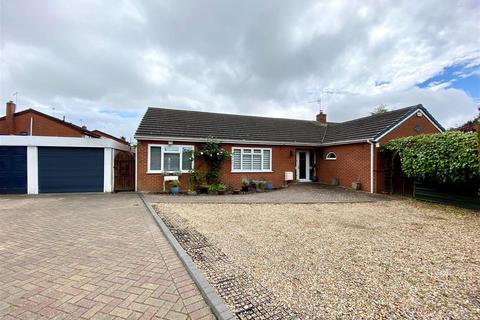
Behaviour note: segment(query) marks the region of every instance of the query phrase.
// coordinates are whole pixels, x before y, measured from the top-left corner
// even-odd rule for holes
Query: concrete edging
[[[235,319],[225,304],[222,298],[216,293],[215,289],[211,286],[195,264],[192,259],[181,246],[169,229],[145,198],[142,193],[138,193],[140,198],[169,242],[172,246],[185,267],[207,303],[216,317],[221,320],[226,320]]]

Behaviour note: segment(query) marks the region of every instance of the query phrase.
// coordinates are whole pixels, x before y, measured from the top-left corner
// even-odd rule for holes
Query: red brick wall
[[[223,165],[220,175],[220,180],[228,187],[232,187],[237,189],[241,189],[241,181],[244,176],[250,179],[261,179],[271,181],[274,187],[281,187],[284,183],[284,171],[295,171],[295,147],[285,146],[271,146],[226,144],[222,147],[227,151],[231,152],[232,147],[245,147],[272,148],[272,172],[250,173],[235,173],[231,172],[231,160],[226,160]],[[163,188],[163,175],[159,174],[151,174],[147,173],[148,157],[148,144],[167,144],[167,141],[138,141],[137,152],[137,168],[138,172],[137,187],[137,191],[154,192],[160,192]],[[181,190],[186,191],[188,187],[188,174],[183,174],[180,178]],[[198,157],[195,161],[195,168],[206,168],[206,166]],[[195,145],[196,150],[200,145],[194,143],[178,142],[174,142],[174,144],[187,145]]]
[[[333,178],[338,177],[340,186],[342,186],[351,188],[352,182],[357,181],[361,182],[361,190],[370,191],[370,145],[367,143],[361,143],[357,144],[341,145],[338,146],[322,147],[317,154],[317,172],[320,182],[331,184]],[[337,155],[337,160],[326,160],[325,158],[328,152],[333,152]]]
[[[361,190],[370,191],[370,144],[366,143],[323,147],[317,153],[317,174],[320,182],[330,184],[333,177],[338,177],[340,185],[351,188],[352,182],[357,181],[361,182]],[[249,147],[272,148],[272,173],[231,173],[231,160],[225,161],[220,178],[225,185],[237,188],[241,188],[241,181],[244,176],[250,179],[264,179],[272,182],[275,188],[284,185],[284,171],[291,171],[295,173],[295,160],[296,148],[289,146],[260,146],[227,144],[223,146],[227,151],[231,151],[232,146]],[[166,144],[166,142],[152,141],[139,141],[137,150],[138,186],[138,191],[157,192],[162,191],[163,179],[162,174],[147,174],[147,143]],[[382,139],[379,143],[384,144],[390,139],[418,134],[415,130],[416,125],[423,127],[423,133],[435,133],[439,131],[424,117],[418,117],[414,116],[406,121]],[[375,176],[374,187],[374,192],[382,192],[384,188],[383,173],[383,164],[378,153],[378,148],[374,147],[374,172]],[[188,174],[183,174],[180,179],[183,192],[188,188]],[[338,160],[325,160],[325,155],[331,151],[335,152]],[[205,166],[196,158],[195,167]],[[188,145],[193,143],[178,142],[178,144]]]
[[[14,120],[14,130],[13,134],[18,135],[24,132],[29,133],[30,129],[30,119],[33,118],[33,135],[38,136],[50,136],[73,137],[83,137],[84,134],[68,126],[35,113],[28,112],[20,115],[15,115]],[[0,134],[9,134],[6,120],[2,119],[0,122]]]
[[[413,136],[421,134],[430,134],[439,133],[439,131],[425,116],[419,117],[413,115],[399,126],[380,139],[380,146],[384,145],[390,140],[408,136]],[[380,193],[385,192],[384,181],[384,165],[383,161],[385,160],[379,150],[379,148],[375,148],[374,159],[375,166],[374,171],[375,180],[374,182],[375,186],[374,188],[375,192]],[[422,129],[421,132],[418,132],[414,129],[418,126]]]

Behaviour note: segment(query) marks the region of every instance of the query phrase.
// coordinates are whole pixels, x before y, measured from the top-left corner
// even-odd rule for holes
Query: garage
[[[13,146],[0,146],[0,194],[27,194],[27,147]]]
[[[86,148],[64,147],[38,147],[38,192],[43,193],[85,192],[104,192],[104,148]]]

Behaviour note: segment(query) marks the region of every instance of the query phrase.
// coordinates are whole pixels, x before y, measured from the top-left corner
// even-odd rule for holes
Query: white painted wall
[[[112,148],[104,148],[104,192],[113,192],[113,188],[114,182],[113,180],[114,176],[113,168],[114,164],[114,152]]]
[[[38,194],[38,148],[35,146],[28,146],[27,149],[27,194]]]

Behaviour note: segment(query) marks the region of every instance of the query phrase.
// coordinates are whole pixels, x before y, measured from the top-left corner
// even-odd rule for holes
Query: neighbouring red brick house
[[[188,184],[188,171],[203,165],[197,158],[192,164],[184,154],[196,149],[210,137],[215,137],[222,145],[225,150],[232,153],[232,158],[224,163],[221,173],[221,181],[228,186],[240,189],[242,177],[272,181],[274,187],[284,186],[290,174],[298,182],[317,181],[351,187],[353,182],[360,182],[362,190],[379,193],[385,190],[383,167],[383,158],[379,152],[379,148],[388,141],[395,138],[420,134],[437,133],[445,130],[421,104],[409,107],[339,123],[327,122],[324,112],[318,114],[315,121],[260,117],[155,108],[149,108],[143,118],[134,137],[138,140],[137,153],[137,191],[162,192],[165,175],[181,172],[180,181],[184,190]]]

